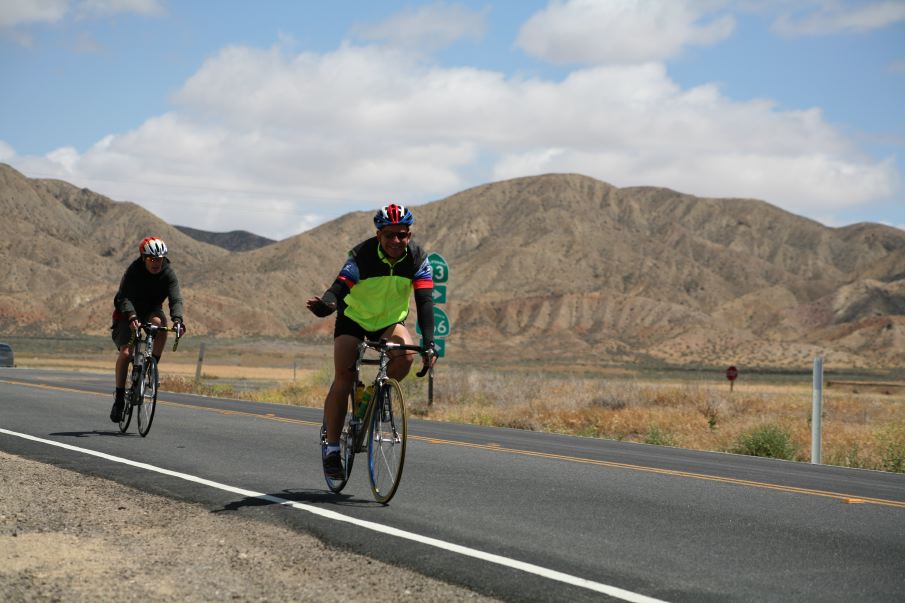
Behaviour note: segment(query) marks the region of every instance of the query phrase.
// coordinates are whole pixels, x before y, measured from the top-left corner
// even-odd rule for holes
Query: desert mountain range
[[[621,188],[578,174],[550,174],[486,184],[413,208],[415,239],[428,250],[441,253],[450,265],[448,356],[576,360],[583,363],[660,363],[682,365],[806,367],[821,353],[830,367],[905,367],[905,231],[873,223],[831,229],[758,200],[700,198],[659,187]],[[62,181],[30,178],[0,163],[0,334],[107,334],[115,289],[141,238],[150,234],[164,238],[182,285],[190,333],[220,336],[267,336],[329,342],[333,319],[316,319],[303,307],[306,298],[320,293],[332,282],[350,247],[373,234],[370,211],[350,213],[304,233],[255,249],[234,251],[194,238],[133,203],[116,201]]]
[[[276,241],[244,230],[236,230],[223,233],[206,231],[186,226],[174,225],[176,229],[193,238],[200,241],[218,246],[230,251],[246,251],[260,248],[275,242]]]

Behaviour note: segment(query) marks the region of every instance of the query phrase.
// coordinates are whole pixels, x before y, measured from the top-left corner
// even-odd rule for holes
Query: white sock
[[[339,452],[340,448],[339,444],[329,444],[329,442],[326,446],[326,453],[329,454],[335,452]]]

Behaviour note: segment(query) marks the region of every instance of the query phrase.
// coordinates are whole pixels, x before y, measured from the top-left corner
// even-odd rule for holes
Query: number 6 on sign
[[[443,310],[435,306],[433,311],[434,317],[434,326],[433,337],[446,337],[449,333],[451,329],[451,325],[448,317]],[[420,326],[416,322],[416,332],[423,335],[420,330]]]

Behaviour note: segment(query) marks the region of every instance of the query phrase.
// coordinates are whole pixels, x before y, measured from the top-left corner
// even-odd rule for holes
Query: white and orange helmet
[[[163,240],[156,237],[147,237],[142,240],[139,246],[140,254],[143,256],[160,257],[164,257],[167,255],[168,251],[167,247]]]

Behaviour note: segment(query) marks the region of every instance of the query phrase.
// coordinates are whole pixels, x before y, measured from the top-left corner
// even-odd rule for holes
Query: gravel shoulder
[[[214,514],[201,506],[143,492],[121,484],[0,452],[0,601],[209,601],[213,600],[262,601],[493,601],[468,590],[329,546],[310,535],[252,519]],[[334,589],[336,576],[342,577],[342,588]]]

